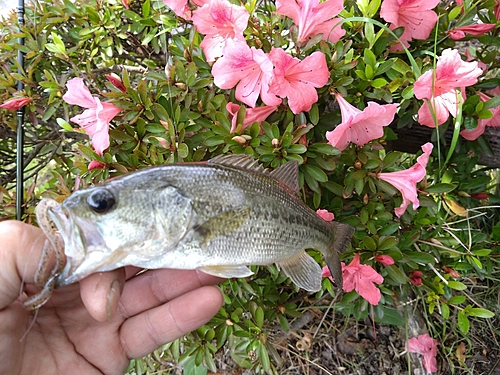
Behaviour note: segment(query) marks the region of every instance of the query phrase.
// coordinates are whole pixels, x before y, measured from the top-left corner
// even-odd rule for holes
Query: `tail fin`
[[[332,222],[332,235],[333,241],[329,251],[325,255],[325,261],[336,284],[341,290],[343,285],[342,270],[340,260],[338,256],[338,252],[343,253],[350,242],[356,228],[344,223]]]

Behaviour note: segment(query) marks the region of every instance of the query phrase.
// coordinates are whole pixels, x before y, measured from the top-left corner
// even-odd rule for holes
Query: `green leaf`
[[[465,302],[466,301],[466,297],[461,295],[459,296],[455,296],[451,297],[448,301],[449,304],[453,304],[457,305]]]
[[[496,315],[492,312],[486,309],[480,308],[471,308],[468,312],[469,316],[473,316],[483,318],[491,318],[495,316]]]
[[[318,167],[310,164],[306,164],[303,166],[305,170],[311,177],[317,181],[322,182],[326,182],[328,181],[328,177],[324,171]]]
[[[424,265],[431,263],[431,264],[435,263],[434,257],[430,254],[419,252],[412,251],[410,252],[406,252],[410,259],[415,262]]]
[[[309,114],[309,118],[312,124],[317,125],[319,121],[319,109],[317,104],[315,102],[308,113]]]
[[[143,4],[142,5],[142,13],[144,18],[148,18],[150,14],[151,4],[150,5],[150,0],[145,0]]]
[[[450,311],[449,307],[446,303],[442,302],[441,305],[441,313],[444,319],[448,319],[450,315]]]
[[[74,131],[73,127],[66,121],[65,120],[61,118],[57,118],[56,121],[60,127],[64,129],[66,131]]]
[[[372,71],[375,70],[376,64],[376,57],[373,52],[369,49],[364,49],[364,63],[372,68]]]
[[[264,312],[262,308],[262,307],[259,306],[256,310],[254,316],[257,327],[262,328],[264,323]]]
[[[387,272],[390,278],[400,285],[405,284],[408,280],[407,276],[397,267],[394,265],[392,265],[384,268]]]
[[[375,322],[383,323],[391,325],[401,326],[405,326],[405,321],[401,315],[399,314],[397,310],[383,306],[382,307],[383,313],[383,317],[379,317],[375,316]]]
[[[443,183],[438,183],[431,186],[427,187],[425,191],[429,193],[434,194],[448,193],[454,190],[457,186],[457,184]]]
[[[472,253],[477,256],[488,256],[491,252],[493,250],[487,249],[479,249],[475,250],[472,250]]]
[[[496,96],[488,100],[484,103],[483,109],[491,109],[500,106],[500,96]]]
[[[386,238],[381,242],[379,244],[378,249],[382,251],[392,249],[396,247],[398,243],[397,239],[394,237],[391,236]]]
[[[470,323],[467,317],[463,311],[459,311],[458,316],[458,326],[462,334],[466,335],[468,332],[470,327]]]
[[[375,88],[381,88],[387,85],[388,82],[383,78],[377,78],[371,82],[371,86]]]
[[[178,154],[180,158],[184,159],[185,158],[189,155],[189,149],[186,143],[180,143],[177,149]]]
[[[460,282],[451,280],[450,282],[449,280],[447,286],[452,289],[457,290],[465,290],[467,289],[466,285]]]
[[[316,143],[311,145],[310,145],[308,150],[315,153],[319,153],[321,154],[333,156],[338,155],[340,154],[339,150],[335,148],[329,144],[325,143]]]
[[[458,6],[450,10],[448,14],[448,21],[450,22],[454,20],[463,10],[463,6]]]
[[[377,250],[377,246],[375,241],[374,241],[372,237],[366,236],[363,239],[363,243],[366,249],[373,251]]]

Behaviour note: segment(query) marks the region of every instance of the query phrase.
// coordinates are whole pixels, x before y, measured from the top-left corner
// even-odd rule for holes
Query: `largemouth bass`
[[[355,228],[343,223],[326,222],[298,198],[298,163],[289,162],[269,173],[252,158],[244,155],[219,156],[205,163],[188,163],[159,166],[137,171],[111,180],[101,185],[75,192],[62,203],[48,210],[49,216],[59,230],[64,242],[64,250],[67,260],[65,267],[57,276],[56,286],[63,286],[80,280],[92,273],[106,271],[129,265],[152,269],[159,268],[198,269],[204,272],[226,278],[250,276],[252,272],[247,266],[277,264],[296,285],[308,291],[318,291],[321,287],[321,267],[304,249],[315,248],[323,254],[337,285],[342,287],[342,272],[337,252],[343,252],[350,241]]]

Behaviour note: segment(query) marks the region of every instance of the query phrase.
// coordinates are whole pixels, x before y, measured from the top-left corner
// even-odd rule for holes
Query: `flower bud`
[[[2,104],[1,103],[0,108],[6,109],[9,110],[16,110],[21,108],[31,102],[31,98],[25,97],[21,97],[19,98],[15,98],[8,100]]]

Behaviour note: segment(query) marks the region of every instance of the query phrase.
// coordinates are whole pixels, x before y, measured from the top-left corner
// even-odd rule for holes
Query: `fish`
[[[126,266],[135,266],[147,269],[169,268],[190,270],[195,269],[224,278],[248,277],[253,273],[247,266],[276,264],[297,286],[311,292],[321,290],[321,266],[305,251],[313,248],[322,253],[337,286],[342,289],[342,271],[338,252],[344,252],[354,232],[353,226],[339,222],[326,222],[298,197],[298,162],[290,161],[270,172],[249,155],[225,155],[215,157],[207,162],[177,163],[147,168],[114,178],[102,184],[76,191],[61,203],[48,208],[48,215],[57,228],[64,243],[65,266],[57,275],[56,287],[61,287],[78,281],[93,273],[107,271]]]

